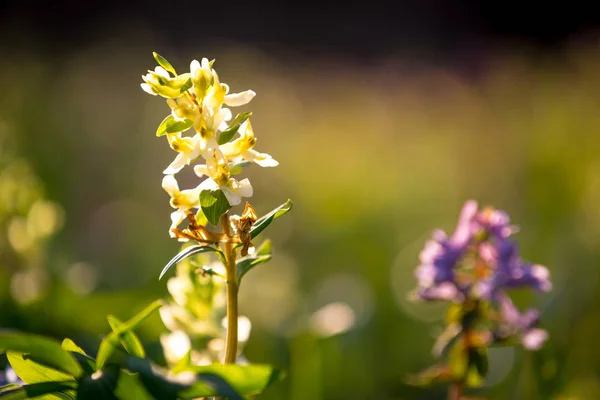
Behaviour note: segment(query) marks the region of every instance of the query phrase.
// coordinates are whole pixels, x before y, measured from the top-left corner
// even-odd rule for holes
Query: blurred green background
[[[555,290],[541,296],[517,293],[519,305],[541,307],[543,326],[550,331],[550,341],[535,355],[518,349],[493,349],[487,386],[474,392],[496,399],[600,399],[599,303],[600,179],[600,49],[590,37],[570,40],[559,48],[544,49],[516,40],[467,55],[477,63],[443,62],[424,56],[382,51],[363,59],[345,53],[280,50],[199,34],[181,41],[162,40],[151,23],[122,21],[72,49],[52,51],[13,22],[11,39],[1,43],[0,74],[0,327],[72,338],[93,350],[108,328],[106,313],[127,319],[155,298],[168,296],[164,282],[158,282],[158,272],[180,247],[168,237],[170,206],[161,185],[162,171],[174,155],[163,138],[155,138],[155,129],[169,111],[164,101],[140,90],[141,74],[155,65],[150,52],[158,51],[183,72],[193,58],[215,57],[218,74],[235,92],[253,88],[258,95],[245,109],[251,110],[259,150],[272,154],[281,164],[276,169],[247,169],[255,190],[253,204],[260,215],[290,198],[295,202],[293,212],[275,223],[267,234],[274,242],[274,259],[249,274],[241,291],[241,313],[250,317],[254,328],[244,354],[254,363],[271,363],[288,371],[288,377],[265,393],[260,399],[444,399],[444,388],[418,389],[405,385],[406,376],[434,362],[430,350],[442,325],[443,306],[411,303],[406,297],[415,284],[413,274],[420,250],[434,228],[452,229],[462,202],[471,198],[507,211],[521,230],[517,237],[524,258],[550,267]],[[154,356],[160,358],[158,335],[166,330],[157,315],[139,331]]]

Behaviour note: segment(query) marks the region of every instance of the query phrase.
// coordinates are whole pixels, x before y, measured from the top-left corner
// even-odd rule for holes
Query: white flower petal
[[[234,93],[226,95],[224,99],[224,103],[229,106],[235,107],[244,105],[248,103],[255,97],[256,93],[252,90],[248,90],[240,93]]]
[[[171,175],[175,174],[181,170],[188,162],[189,158],[183,153],[179,153],[176,157],[174,161],[162,172],[165,174]]]
[[[167,79],[171,78],[170,77],[169,73],[162,67],[161,66],[157,66],[155,69],[155,73],[158,75]]]
[[[247,178],[240,181],[239,182],[239,186],[238,193],[243,197],[251,197],[253,194],[253,189],[248,178],[247,180]]]
[[[231,206],[237,205],[241,203],[241,196],[233,191],[228,187],[224,186],[220,188]]]
[[[243,154],[244,158],[249,161],[253,162],[262,167],[275,167],[279,165],[278,161],[272,158],[272,156],[266,153],[261,153],[253,149],[251,149]]]
[[[201,190],[199,191],[206,190],[212,190],[217,189],[220,187],[219,186],[213,179],[209,178],[206,179],[197,187]]]
[[[143,90],[148,93],[155,96],[158,94],[152,89],[152,87],[146,83],[141,83],[140,85]]]
[[[181,209],[175,210],[177,211],[172,212],[170,216],[172,224],[171,225],[170,230],[169,232],[171,237],[175,237],[175,236],[171,231],[171,229],[177,228],[183,221],[186,217],[186,216],[185,212]]]
[[[200,70],[201,66],[199,62],[197,60],[193,60],[190,64],[190,71],[192,76],[194,77],[196,73]]]
[[[195,165],[193,169],[195,174],[199,177],[208,176],[209,174],[208,167],[205,165]]]
[[[179,187],[176,178],[172,175],[165,175],[162,181],[162,186],[165,191],[172,197],[179,191]]]

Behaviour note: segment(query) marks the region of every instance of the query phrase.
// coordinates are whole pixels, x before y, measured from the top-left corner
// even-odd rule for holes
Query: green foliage
[[[160,273],[159,281],[171,267],[187,258],[201,253],[210,252],[215,252],[223,261],[224,257],[222,252],[218,249],[210,246],[195,245],[187,247],[181,251],[174,257],[170,260]]]
[[[76,387],[76,383],[73,381],[61,382],[53,381],[31,384],[27,384],[22,386],[14,385],[10,385],[0,388],[0,399],[9,400],[17,400],[35,398],[40,400],[61,399],[74,399],[73,396],[65,394],[64,392],[71,392]]]
[[[123,338],[127,336],[143,322],[147,318],[154,312],[160,308],[163,304],[161,300],[156,300],[139,313],[128,321],[126,323],[118,324],[118,327],[113,327],[113,331],[101,342],[98,352],[96,362],[98,370],[102,369],[105,363],[112,354],[120,342],[124,340]]]
[[[146,354],[141,342],[135,333],[131,330],[123,332],[121,339],[121,343],[127,352],[132,355],[141,358],[145,358]],[[107,315],[107,319],[113,331],[117,331],[120,329],[122,329],[123,323],[115,317],[111,315]]]
[[[229,210],[231,206],[224,194],[220,189],[215,189],[213,190],[201,190],[199,198],[201,208],[209,223],[210,223],[214,226],[218,225],[220,217]]]
[[[287,200],[287,201],[267,214],[260,218],[255,222],[250,230],[250,234],[252,238],[256,237],[259,234],[267,227],[276,219],[285,214],[291,210],[293,204],[291,200]]]
[[[182,121],[176,120],[172,114],[169,114],[160,124],[156,132],[156,136],[160,137],[166,134],[183,132],[192,127],[193,121],[186,119]]]
[[[242,113],[238,114],[230,124],[227,129],[220,133],[219,138],[218,136],[217,142],[220,146],[230,141],[233,137],[238,131],[241,126],[252,114],[250,111],[246,113]]]
[[[175,76],[177,76],[177,74],[173,66],[163,57],[157,53],[153,51],[153,55],[158,64],[162,67],[167,71],[171,73]]]
[[[76,378],[80,377],[83,372],[81,367],[71,354],[62,348],[58,342],[38,335],[15,333],[0,333],[0,353],[6,352],[26,354],[30,357],[35,357],[36,360]]]
[[[161,306],[162,301],[155,301],[128,321],[122,322],[112,316],[107,317],[113,331],[101,342],[96,361],[70,339],[63,340],[62,346],[50,339],[29,334],[15,333],[0,335],[0,348],[8,353],[9,362],[19,377],[28,384],[22,386],[8,385],[0,389],[0,399],[26,399],[30,398],[53,399],[134,399],[138,400],[191,399],[212,396],[222,396],[231,400],[244,399],[248,396],[258,394],[282,377],[280,372],[267,365],[226,365],[216,364],[199,367],[184,362],[176,368],[177,372],[190,372],[195,378],[183,381],[174,376],[172,372],[155,365],[148,359],[137,357],[132,354],[145,354],[141,343],[133,331],[149,316]],[[132,356],[110,357],[120,342]],[[95,369],[84,366],[88,361]]]

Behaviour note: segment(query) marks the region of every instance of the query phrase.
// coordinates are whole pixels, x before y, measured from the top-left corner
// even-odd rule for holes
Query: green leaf
[[[0,333],[0,353],[8,351],[19,353],[25,353],[46,364],[77,378],[83,373],[82,368],[70,353],[62,348],[59,343],[51,339],[36,335],[20,333]]]
[[[125,334],[135,329],[147,318],[155,311],[162,306],[162,300],[156,300],[136,315],[126,322],[121,324],[106,337],[103,340],[100,344],[97,356],[96,362],[98,370],[102,369],[106,362],[113,353]]]
[[[214,226],[218,225],[220,217],[232,207],[223,193],[220,189],[215,189],[213,190],[201,190],[199,198],[201,208],[209,223],[210,223]]]
[[[74,357],[79,363],[86,374],[91,375],[96,369],[96,364],[94,359],[86,354],[83,349],[78,346],[70,339],[67,338],[62,341],[61,347],[65,350],[71,352]]]
[[[144,387],[139,378],[139,374],[132,374],[125,371],[121,371],[115,392],[115,395],[120,399],[150,400],[154,400],[154,397],[149,394]]]
[[[239,260],[236,264],[237,268],[237,280],[239,285],[243,277],[246,273],[257,265],[268,262],[272,257],[269,253],[266,255],[261,255],[256,257],[252,257],[246,258]]]
[[[480,386],[483,382],[488,371],[488,359],[487,352],[485,348],[471,348],[468,355],[469,359],[469,368],[465,378],[465,382],[468,387],[476,387]]]
[[[284,374],[270,366],[257,364],[245,365],[227,364],[225,365],[216,363],[208,366],[195,366],[189,369],[196,374],[199,380],[212,384],[219,381],[214,378],[219,377],[226,383],[236,392],[244,396],[255,395],[261,393],[275,382],[283,378]],[[212,389],[216,391],[208,394],[203,394],[199,392],[194,392],[192,388],[184,393],[188,395],[193,394],[197,396],[222,395],[227,395],[227,393],[218,392],[219,387],[218,385]]]
[[[186,79],[179,89],[181,94],[182,93],[183,93],[192,87],[193,85],[191,78]]]
[[[180,394],[182,397],[195,399],[201,393],[207,393],[205,385],[209,386],[212,393],[222,396],[229,400],[246,400],[221,376],[210,373],[202,374],[202,377],[198,377],[202,384],[202,385],[197,384],[185,390]]]
[[[468,369],[469,363],[469,358],[467,350],[465,348],[463,341],[457,341],[451,349],[449,353],[449,363],[450,371],[454,379],[454,380],[461,381],[465,380],[466,373]]]
[[[191,366],[185,370],[195,373],[197,380],[190,384],[182,384],[174,380],[168,371],[150,363],[149,360],[130,357],[127,363],[127,369],[138,374],[147,391],[157,398],[168,400],[182,399],[195,399],[200,397],[219,396],[227,396],[230,400],[241,399],[237,396],[247,396],[260,393],[283,376],[281,372],[265,365],[227,365],[215,364],[208,366]]]
[[[238,161],[240,162],[236,162],[230,163],[228,164],[231,176],[232,175],[236,175],[240,174],[243,170],[243,168],[251,165],[252,163],[249,161]]]
[[[237,115],[234,119],[229,125],[227,129],[220,133],[219,137],[217,139],[217,144],[222,145],[230,141],[233,137],[238,131],[241,126],[252,114],[250,111],[246,113],[241,113]]]
[[[18,353],[10,351],[6,353],[8,360],[18,376],[26,383],[35,383],[55,381],[64,381],[75,380],[75,378],[71,375],[46,366],[32,360],[22,353]]]
[[[0,399],[9,400],[17,400],[34,398],[39,399],[49,399],[53,398],[70,399],[73,397],[60,392],[71,391],[76,388],[76,381],[69,381],[67,382],[44,382],[14,387],[0,388]],[[55,396],[48,396],[51,394],[55,394]]]
[[[186,388],[187,386],[175,381],[169,376],[167,371],[153,364],[149,360],[133,357],[129,357],[127,361],[127,369],[132,372],[136,373],[139,380],[143,385],[148,393],[151,393],[154,398],[164,400],[176,400],[179,398],[178,393]]]
[[[118,335],[113,332],[106,337],[102,340],[99,346],[96,358],[96,369],[99,370],[103,367],[110,357],[112,356],[120,342]]]
[[[146,354],[141,342],[136,334],[132,331],[127,331],[122,334],[121,339],[121,343],[127,352],[132,355],[141,358],[145,358]],[[113,331],[117,331],[123,324],[122,322],[112,315],[108,315],[107,319]]]
[[[283,204],[257,220],[253,225],[250,231],[251,237],[254,238],[273,222],[273,220],[285,214],[291,210],[293,204],[290,199]]]
[[[81,354],[87,356],[87,355],[83,349],[82,349],[77,345],[71,339],[67,338],[65,338],[62,343],[61,346],[64,350],[72,352]]]
[[[178,76],[175,70],[171,64],[163,57],[157,53],[153,51],[153,55],[158,64],[162,67],[167,71],[172,73],[174,76]]]
[[[268,239],[267,239],[257,248],[255,252],[255,256],[270,255],[272,251],[272,242]]]
[[[182,121],[176,120],[171,113],[163,120],[157,129],[156,134],[159,137],[165,134],[172,133],[176,133],[183,132],[192,127],[193,121],[186,119]]]
[[[164,267],[159,276],[159,281],[163,277],[168,270],[174,265],[185,259],[197,254],[208,252],[215,252],[221,258],[225,258],[222,252],[214,247],[198,245],[192,245],[194,246],[187,247],[181,251],[174,257],[170,260],[168,264]]]

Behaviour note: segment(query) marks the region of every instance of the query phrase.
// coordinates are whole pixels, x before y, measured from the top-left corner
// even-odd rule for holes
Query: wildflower
[[[216,156],[207,160],[205,165],[195,165],[194,171],[198,177],[209,176],[198,186],[203,190],[211,190],[220,189],[227,199],[230,205],[236,205],[241,203],[241,197],[247,198],[253,196],[253,189],[250,182],[247,178],[240,181],[230,177],[229,169],[226,163],[217,161]]]
[[[432,240],[428,241],[420,254],[420,263],[415,272],[417,283],[416,296],[422,300],[444,300],[453,302],[446,315],[446,328],[435,343],[434,352],[437,356],[448,354],[448,366],[451,376],[442,375],[445,367],[437,370],[435,378],[453,381],[455,387],[479,385],[485,378],[487,361],[485,348],[493,344],[510,344],[516,339],[528,350],[538,350],[548,338],[548,332],[537,327],[539,320],[539,311],[532,308],[521,314],[505,291],[514,288],[528,288],[546,292],[552,288],[547,267],[523,261],[519,254],[518,247],[510,237],[518,229],[510,224],[510,219],[505,212],[489,208],[478,211],[475,201],[467,201],[463,207],[457,227],[452,236],[448,238],[444,232],[436,231]],[[431,369],[421,373],[422,379],[433,379],[430,375]]]
[[[432,300],[438,298],[448,300],[452,293],[458,295],[462,290],[455,278],[455,269],[458,263],[463,256],[472,240],[475,233],[473,219],[477,211],[477,203],[470,201],[463,206],[459,218],[459,222],[452,236],[448,238],[444,232],[439,230],[435,231],[432,240],[428,241],[420,254],[420,264],[417,268],[415,274],[419,286],[417,294],[422,296],[423,300]]]
[[[145,83],[140,84],[143,90],[152,95],[159,95],[166,98],[177,98],[183,95],[181,94],[189,88],[191,83],[190,74],[184,74],[171,78],[168,72],[164,68],[157,66],[154,71],[149,70],[147,74],[142,76]]]
[[[171,175],[175,174],[181,170],[184,166],[188,165],[197,158],[199,157],[203,149],[201,145],[201,137],[197,134],[192,137],[181,137],[181,133],[176,133],[174,134],[168,134],[167,137],[170,145],[172,149],[179,153],[175,159],[163,172],[164,174]]]
[[[547,268],[541,265],[524,262],[519,255],[517,245],[511,241],[503,240],[498,240],[495,246],[490,246],[486,247],[486,251],[481,252],[487,263],[493,271],[488,278],[484,279],[477,283],[476,290],[480,297],[487,298],[493,297],[495,292],[504,289],[512,288],[529,287],[538,291],[547,292],[551,290],[550,274]]]
[[[519,338],[524,347],[529,350],[538,350],[548,338],[548,333],[544,330],[536,327],[539,322],[539,310],[531,309],[526,312],[521,314],[517,309],[511,299],[505,293],[499,293],[496,297],[500,309],[501,321],[498,335],[501,340],[505,340],[511,337],[515,337]]]
[[[186,211],[190,209],[199,207],[199,194],[202,189],[200,184],[195,189],[191,189],[180,191],[177,181],[173,175],[165,175],[162,182],[162,187],[171,197],[170,203],[171,207],[177,209],[171,215],[172,224],[170,229],[176,228],[186,217]],[[171,236],[175,237],[173,233],[170,231]]]
[[[227,158],[232,159],[241,158],[248,161],[253,162],[263,167],[276,167],[279,163],[268,154],[259,152],[253,149],[256,142],[255,136],[249,120],[247,120],[239,128],[240,137],[231,142],[227,143],[221,147],[221,150]]]

